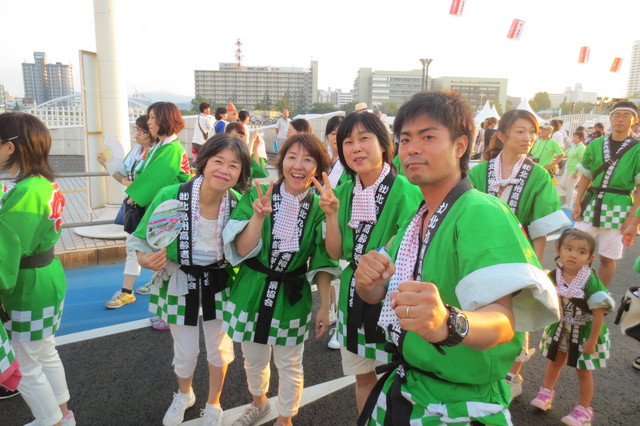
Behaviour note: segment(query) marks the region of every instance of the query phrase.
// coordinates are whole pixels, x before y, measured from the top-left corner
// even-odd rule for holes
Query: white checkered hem
[[[631,206],[627,206],[623,207],[618,205],[613,205],[603,204],[600,217],[600,228],[609,229],[620,229],[624,221],[631,210]],[[583,221],[592,224],[594,217],[594,200],[588,206],[583,215]]]
[[[381,362],[386,363],[390,362],[391,358],[391,354],[384,350],[384,343],[367,343],[361,344],[359,343],[357,349],[357,355],[369,359],[374,359]],[[336,330],[337,338],[341,345],[346,348],[346,329],[344,313],[339,309]],[[358,342],[359,342],[365,342],[365,337],[364,328],[360,327],[358,330]],[[372,357],[367,355],[367,351],[371,355],[372,350],[375,355]]]
[[[566,227],[571,226],[571,222],[562,210],[557,210],[543,217],[533,221],[528,228],[529,237],[533,240],[539,237],[545,236]]]
[[[6,371],[11,365],[9,358],[14,358],[13,351],[10,340],[8,338],[2,342],[2,348],[0,351],[4,356],[0,360],[0,373]]]
[[[11,310],[9,314],[11,320],[4,324],[5,328],[10,335],[11,340],[17,342],[25,342],[43,339],[54,335],[58,328],[62,313],[64,304],[62,301],[58,315],[55,312],[55,307],[53,306],[42,308],[42,318],[38,319],[33,319],[33,311],[23,311]],[[16,323],[24,323],[28,323],[28,330],[19,331]],[[51,318],[51,324],[45,327],[44,322]],[[32,334],[42,332],[41,336],[37,338]],[[23,326],[19,328],[25,328]]]
[[[463,310],[475,311],[494,302],[502,297],[518,292],[512,299],[512,308],[515,320],[515,331],[534,331],[559,321],[559,308],[557,294],[553,284],[541,269],[528,263],[505,263],[490,266],[476,270],[464,277],[456,287],[456,294]]]
[[[591,295],[587,301],[587,304],[590,310],[604,308],[606,309],[605,313],[612,313],[615,309],[615,302],[612,298],[607,292],[603,291],[599,291]]]
[[[231,313],[231,318],[227,321],[223,321],[222,330],[226,332],[232,340],[237,342],[250,341],[254,341],[256,325],[258,317],[257,313],[253,315],[251,320],[249,320],[249,312],[241,311],[236,315],[235,306],[232,302],[227,302],[226,313]],[[271,327],[269,336],[266,344],[272,345],[281,344],[283,337],[285,340],[284,346],[295,346],[305,341],[308,337],[311,318],[310,312],[303,324],[300,319],[289,320],[290,328],[280,328],[280,320],[273,318],[271,322]],[[238,330],[238,326],[244,324],[244,331]],[[273,334],[276,328],[276,335]]]

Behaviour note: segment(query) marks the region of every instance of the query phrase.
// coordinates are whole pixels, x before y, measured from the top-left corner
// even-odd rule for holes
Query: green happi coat
[[[179,140],[174,138],[171,142],[161,143],[151,148],[139,168],[136,170],[135,179],[132,183],[125,191],[138,205],[145,207],[150,204],[160,189],[173,184],[186,182],[190,177],[190,168],[188,158]]]
[[[149,305],[149,311],[160,317],[169,324],[185,325],[186,322],[193,322],[193,315],[197,316],[198,307],[203,306],[203,313],[207,318],[211,312],[204,313],[205,307],[215,307],[215,319],[222,319],[224,307],[229,295],[229,287],[235,276],[235,269],[229,265],[225,269],[229,274],[223,290],[215,293],[212,300],[205,300],[212,296],[199,289],[195,289],[195,294],[190,297],[186,295],[168,295],[169,283],[168,279],[159,285],[151,286]],[[156,207],[165,201],[178,199],[178,194],[181,184],[177,184],[162,189],[147,209],[143,218],[128,243],[130,247],[140,251],[147,252],[155,250],[146,243],[147,224]],[[179,239],[175,239],[166,249],[167,258],[179,264],[180,260],[178,255]],[[195,314],[189,316],[188,312]],[[240,196],[234,192],[237,198]]]
[[[640,144],[637,144],[621,157],[611,177],[608,187],[622,190],[633,191],[636,185],[640,184]],[[620,229],[633,204],[632,196],[606,192],[603,199],[599,227],[609,229]],[[602,137],[591,142],[587,147],[580,162],[575,168],[591,180],[593,179],[592,174],[604,164],[603,145],[608,138]],[[594,220],[594,207],[596,200],[595,196],[582,213],[582,221],[593,224]],[[601,187],[606,171],[597,175],[591,184],[596,187]]]
[[[260,157],[258,162],[252,157],[250,161],[251,165],[251,178],[264,178],[269,176],[269,172],[266,168],[266,160]]]
[[[471,189],[464,193],[452,206],[433,237],[424,259],[421,281],[435,283],[443,302],[465,310],[474,311],[507,295],[518,294],[512,297],[516,331],[536,330],[557,320],[557,300],[550,281],[541,269],[536,256],[515,218],[506,205],[495,197]],[[510,392],[504,378],[522,348],[522,333],[517,333],[512,340],[485,350],[476,350],[461,344],[450,348],[442,348],[447,352],[444,356],[416,333],[403,331],[399,350],[407,364],[436,375],[439,379],[430,377],[410,368],[406,372],[406,382],[400,385],[401,398],[393,397],[392,387],[398,375],[398,368],[394,369],[385,382],[369,421],[371,425],[406,424],[435,425],[446,424],[467,424],[473,420],[486,424],[499,425],[511,425],[509,412]],[[394,261],[408,225],[402,227],[390,246],[389,253]],[[395,412],[393,420],[385,417],[391,416],[391,409]]]
[[[413,185],[403,176],[396,176],[379,219],[374,226],[369,240],[362,253],[365,254],[370,251],[385,246],[397,232],[400,226],[415,210],[422,200],[422,196],[417,186]],[[339,219],[340,230],[342,234],[343,259],[350,263],[354,262],[353,254],[354,244],[354,230],[348,226],[351,216],[352,207],[351,202],[355,184],[353,180],[349,180],[335,188],[335,195],[340,200]],[[346,267],[342,272],[340,279],[340,292],[338,302],[338,312],[337,337],[342,346],[347,347],[347,328],[348,304],[351,279],[355,272],[352,267]],[[359,327],[357,338],[358,342],[357,349],[357,355],[387,363],[391,355],[384,350],[384,343],[366,343],[363,327]]]
[[[577,320],[574,316],[574,305],[583,305],[583,315],[590,315],[592,309],[604,308],[608,314],[614,309],[615,304],[607,289],[592,270],[584,288],[584,298],[576,302],[573,298],[566,298],[559,295],[561,307],[561,321],[546,327],[541,339],[540,346],[543,355],[553,361],[558,345],[554,338],[559,326],[564,326],[566,320]],[[610,343],[607,323],[603,322],[594,354],[585,354],[579,351],[573,351],[570,345],[567,365],[585,370],[592,370],[606,367],[606,360],[610,355]],[[578,345],[582,346],[589,338],[593,324],[592,319],[579,327]],[[556,271],[554,270],[549,273],[555,275]]]
[[[572,224],[562,210],[560,199],[548,173],[544,168],[537,164],[533,164],[531,174],[523,190],[517,207],[509,206],[525,229],[531,240],[553,233]],[[489,161],[496,161],[493,159],[479,164],[471,169],[468,176],[471,183],[476,189],[484,193],[488,193],[488,169]],[[504,190],[502,199],[507,203],[511,190]],[[513,189],[513,184],[506,187]]]
[[[231,289],[231,293],[225,308],[223,328],[234,341],[255,341],[256,322],[265,289],[267,275],[251,268],[241,262],[254,256],[262,265],[268,266],[270,262],[272,229],[272,216],[267,216],[264,221],[261,233],[261,240],[256,248],[243,259],[235,252],[234,237],[244,229],[254,212],[252,205],[257,196],[257,190],[253,189],[245,193],[232,214],[224,230],[225,256],[234,266],[240,264],[237,276]],[[324,213],[319,206],[319,197],[314,194],[301,239],[299,252],[295,252],[285,272],[291,272],[308,264],[308,268],[301,291],[302,298],[292,306],[284,291],[283,283],[280,283],[274,305],[273,318],[270,325],[267,344],[276,345],[293,346],[304,342],[308,336],[311,317],[312,299],[310,284],[317,272],[326,271],[337,277],[339,273],[338,262],[331,260],[325,248],[323,232]],[[262,185],[263,194],[267,192],[267,185]]]
[[[2,197],[0,212],[0,241],[12,248],[18,255],[0,260],[0,273],[2,285],[0,289],[0,301],[10,318],[4,325],[11,340],[17,342],[23,342],[40,340],[55,334],[59,327],[66,290],[66,278],[60,261],[56,258],[47,266],[24,269],[20,268],[20,258],[43,253],[54,247],[61,233],[62,215],[65,200],[57,185],[43,177],[30,177],[20,181]]]
[[[2,236],[2,244],[0,244],[0,300],[2,294],[10,292],[15,285],[19,269],[14,266],[7,266],[19,264],[20,260],[20,252],[14,248],[19,246],[20,242],[18,237],[4,222],[0,220],[0,236]],[[12,365],[15,359],[15,355],[8,335],[2,324],[0,324],[0,384],[2,383],[12,375],[16,365]]]

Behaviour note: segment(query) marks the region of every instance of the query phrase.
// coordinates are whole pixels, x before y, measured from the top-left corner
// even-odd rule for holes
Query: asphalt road
[[[59,351],[65,366],[72,399],[68,405],[74,410],[79,425],[103,426],[120,425],[159,425],[177,387],[171,366],[172,354],[172,341],[169,333],[145,328],[137,330],[60,346]],[[598,425],[640,425],[640,372],[631,367],[631,361],[640,354],[640,345],[622,336],[613,323],[614,315],[608,315],[605,322],[609,325],[612,341],[612,355],[607,368],[594,373],[596,388],[593,405]],[[544,414],[528,404],[542,383],[546,360],[537,353],[522,371],[525,379],[523,395],[514,401],[511,408],[513,422],[517,425],[541,425],[560,424],[560,419],[572,410],[577,400],[577,379],[571,368],[565,368],[557,386],[553,409]],[[299,425],[354,425],[356,416],[354,386],[350,385],[301,408],[294,422]],[[339,352],[327,349],[328,336],[318,340],[311,337],[306,344],[304,357],[305,387],[342,377]],[[230,366],[221,401],[223,408],[227,409],[248,403],[252,400],[247,390],[240,347],[236,345],[236,359]],[[637,246],[626,251],[611,289],[614,299],[618,302],[627,287],[638,283],[640,277],[630,269],[640,250]],[[26,424],[33,419],[22,398],[16,398],[0,401],[0,426],[14,426]],[[197,418],[206,398],[207,390],[207,373],[204,356],[201,356],[195,375],[194,390],[198,399],[195,406],[187,411],[185,421]],[[553,242],[548,242],[544,265],[548,268],[553,266]],[[277,389],[277,370],[272,366],[271,390],[269,396],[274,396]],[[532,345],[538,343],[541,332],[531,334]]]

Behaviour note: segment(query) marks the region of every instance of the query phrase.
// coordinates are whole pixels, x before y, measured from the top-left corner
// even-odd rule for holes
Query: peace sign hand
[[[325,184],[324,189],[314,176],[311,179],[313,184],[314,184],[320,195],[320,199],[319,204],[321,208],[325,213],[327,217],[337,214],[340,205],[339,200],[335,195],[332,189],[331,184],[327,175],[324,171],[323,174],[323,180]]]
[[[263,194],[262,188],[257,180],[253,180],[257,190],[258,196],[253,203],[254,214],[260,218],[264,218],[268,215],[272,213],[271,197],[274,184],[273,185],[273,181],[271,181],[267,190],[266,194]]]

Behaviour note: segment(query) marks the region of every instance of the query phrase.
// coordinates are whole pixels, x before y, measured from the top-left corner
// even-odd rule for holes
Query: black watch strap
[[[449,312],[449,314],[446,321],[448,330],[448,337],[439,342],[433,343],[435,347],[441,354],[445,353],[442,347],[452,347],[458,345],[466,336],[468,334],[469,328],[468,320],[465,314],[455,307],[447,304],[445,306]]]

